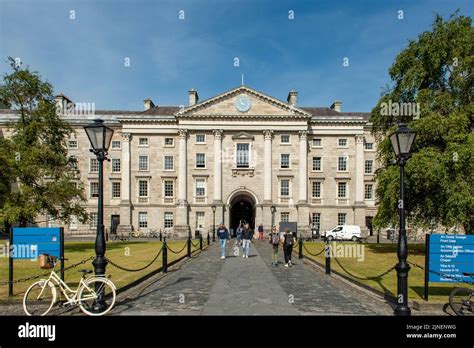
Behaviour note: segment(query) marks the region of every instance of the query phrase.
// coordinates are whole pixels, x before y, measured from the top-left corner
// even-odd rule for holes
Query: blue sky
[[[436,13],[447,17],[459,7],[464,15],[473,15],[474,4],[472,0],[393,1],[387,0],[362,1],[248,0],[192,0],[188,1],[114,0],[0,0],[0,73],[10,71],[5,61],[8,56],[17,57],[53,84],[56,92],[63,92],[77,102],[94,102],[97,109],[142,110],[144,98],[151,98],[156,104],[165,105],[187,104],[187,90],[197,88],[201,101],[239,85],[242,74],[246,75],[244,84],[285,101],[290,88],[299,91],[299,106],[328,106],[336,99],[342,100],[343,111],[369,111],[375,104],[383,87],[389,82],[388,70],[398,52],[420,33],[429,29]],[[240,59],[240,67],[233,66],[235,56]],[[349,58],[349,67],[342,66],[344,57]],[[294,11],[294,20],[287,18],[290,10]],[[399,9],[403,11],[403,20],[397,18]],[[182,9],[185,16],[184,21],[178,17]],[[128,56],[131,66],[123,64]],[[70,18],[71,10],[75,12],[75,19]]]

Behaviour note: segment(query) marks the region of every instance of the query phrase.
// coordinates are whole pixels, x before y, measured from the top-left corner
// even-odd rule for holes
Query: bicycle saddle
[[[79,270],[78,271],[78,272],[83,273],[85,276],[85,274],[89,274],[93,272],[92,270],[81,269]]]

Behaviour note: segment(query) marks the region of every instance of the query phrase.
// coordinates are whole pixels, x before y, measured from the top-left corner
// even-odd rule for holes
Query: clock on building
[[[245,95],[242,95],[238,97],[235,102],[236,109],[241,112],[245,112],[249,110],[251,106],[251,103],[249,98]]]

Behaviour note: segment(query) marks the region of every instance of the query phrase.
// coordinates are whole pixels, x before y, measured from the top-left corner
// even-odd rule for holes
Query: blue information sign
[[[13,230],[12,245],[10,246],[11,250],[10,256],[14,259],[28,259],[37,258],[38,255],[43,254],[48,254],[57,257],[61,257],[61,227],[45,228],[28,227],[26,228],[15,227]]]
[[[450,282],[473,281],[471,277],[466,276],[462,273],[474,273],[474,235],[458,235],[432,234],[429,237],[429,276],[429,282]]]

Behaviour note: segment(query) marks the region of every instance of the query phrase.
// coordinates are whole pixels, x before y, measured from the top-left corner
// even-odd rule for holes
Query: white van
[[[336,225],[333,229],[322,232],[322,236],[327,238],[329,241],[334,240],[351,240],[355,242],[361,239],[361,230],[360,226],[356,225]]]

